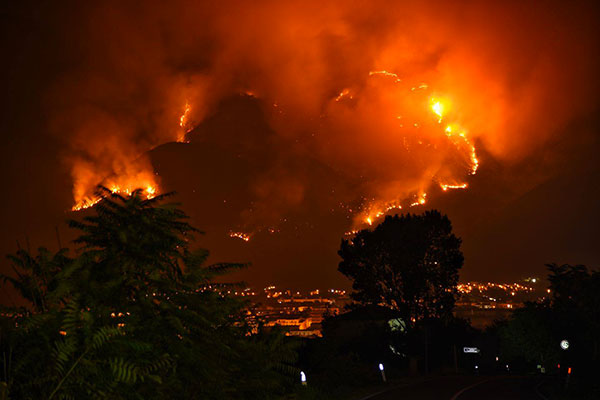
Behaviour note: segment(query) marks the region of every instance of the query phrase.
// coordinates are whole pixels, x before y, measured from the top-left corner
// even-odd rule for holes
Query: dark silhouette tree
[[[460,250],[461,240],[452,233],[452,227],[448,218],[433,210],[420,215],[387,216],[384,221],[372,230],[361,230],[351,239],[342,241],[338,254],[342,257],[338,270],[353,281],[353,289],[352,298],[359,303],[384,305],[398,311],[400,315],[409,326],[414,326],[417,321],[431,318],[450,317],[454,305],[459,271],[463,264],[463,256]]]
[[[502,345],[503,358],[512,361],[516,364],[525,363],[532,365],[540,364],[549,368],[555,365],[560,361],[560,349],[558,343],[560,342],[559,327],[560,321],[556,319],[548,301],[528,302],[521,308],[515,310],[508,321],[501,327],[499,332]]]

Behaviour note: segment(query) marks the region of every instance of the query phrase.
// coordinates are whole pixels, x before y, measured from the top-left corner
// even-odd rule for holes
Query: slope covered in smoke
[[[269,128],[260,100],[246,96],[234,96],[220,104],[214,113],[188,135],[189,144],[173,143],[159,147],[149,153],[155,168],[160,174],[165,190],[175,190],[196,224],[208,233],[201,241],[213,250],[214,261],[232,258],[253,262],[253,267],[239,276],[253,283],[266,284],[275,282],[309,288],[316,278],[324,285],[336,286],[345,283],[336,270],[338,260],[336,253],[343,232],[351,227],[353,214],[362,200],[358,194],[362,185],[341,171],[333,170],[308,153],[299,151],[278,153],[277,149],[286,148],[285,141]],[[571,126],[566,129],[577,137],[588,137],[582,141],[567,140],[568,134],[559,135],[556,142],[522,164],[506,165],[488,153],[481,153],[483,164],[481,172],[472,179],[471,190],[450,192],[432,191],[430,203],[406,210],[415,213],[431,206],[449,214],[457,233],[463,238],[466,265],[461,274],[467,279],[517,279],[529,274],[544,275],[544,262],[597,262],[595,227],[600,221],[595,204],[599,195],[597,182],[600,176],[594,156],[599,148],[595,133],[599,126],[596,120],[589,120],[581,126]],[[292,181],[302,189],[292,189],[272,166],[280,164],[287,172],[293,167],[297,172]],[[249,242],[227,236],[230,232],[245,229],[252,236]],[[255,182],[266,182],[273,191],[267,191]],[[245,138],[239,142],[230,140],[231,135]],[[576,159],[569,157],[572,153],[581,155]],[[278,203],[279,209],[270,208]]]
[[[107,0],[99,3],[39,1],[35,8],[22,1],[1,4],[2,40],[8,60],[3,65],[4,92],[1,122],[7,145],[2,147],[3,185],[12,188],[3,211],[5,251],[14,249],[10,227],[19,226],[20,241],[29,236],[34,247],[40,229],[55,243],[54,228],[74,204],[89,196],[96,184],[114,176],[113,184],[125,190],[133,186],[155,184],[159,192],[174,189],[186,196],[186,188],[228,194],[224,200],[236,202],[235,211],[220,213],[217,201],[194,210],[194,197],[183,197],[192,214],[227,218],[222,231],[280,229],[289,215],[324,219],[330,203],[341,221],[331,233],[347,228],[349,209],[363,208],[354,225],[366,227],[365,216],[372,211],[377,215],[391,205],[427,199],[427,205],[447,210],[466,238],[479,238],[473,233],[521,196],[562,173],[537,160],[540,154],[569,163],[580,157],[582,146],[545,153],[554,141],[581,142],[581,131],[564,128],[597,111],[599,59],[598,6],[593,2],[372,1],[368,2],[275,1],[169,2],[154,0],[137,3]],[[250,131],[220,122],[209,129],[210,118],[218,113],[223,101],[241,93],[259,100],[254,106],[265,118],[245,121]],[[315,245],[315,253],[325,250],[307,229],[304,237],[263,234],[307,264],[314,262],[290,243],[306,240]],[[321,238],[329,245],[326,265],[336,264],[337,239]],[[160,159],[160,178],[153,175],[154,155],[163,152],[173,155]],[[187,130],[202,126],[205,131],[189,132],[190,146],[172,144],[183,137]],[[472,176],[473,158],[466,140],[474,147],[481,166]],[[469,189],[442,192],[440,184],[468,185]],[[248,243],[225,238],[237,246],[261,242],[261,232]],[[220,132],[219,140],[205,139],[213,132]],[[194,164],[199,159],[212,160],[210,165]],[[158,146],[151,161],[144,155]],[[584,241],[573,234],[572,245]],[[260,255],[271,252],[265,244]],[[197,224],[208,231],[202,219]]]
[[[253,264],[251,270],[242,272],[240,277],[253,283],[264,284],[276,282],[309,287],[310,280],[317,279],[323,284],[339,286],[340,282],[335,267],[337,263],[336,249],[344,232],[352,223],[350,200],[354,198],[356,191],[356,182],[323,164],[306,152],[294,151],[267,125],[259,100],[248,96],[235,96],[222,101],[214,113],[187,135],[189,143],[170,143],[157,147],[149,153],[154,169],[159,173],[164,191],[177,191],[177,198],[191,215],[192,221],[206,233],[202,238],[202,245],[210,248],[213,259],[218,261],[235,259]],[[247,242],[229,236],[231,232],[244,231],[251,239]],[[290,171],[295,171],[292,176],[286,175]],[[348,199],[348,205],[341,200]]]
[[[461,185],[468,183],[460,159],[444,133],[446,128],[454,129],[504,162],[519,161],[541,148],[564,124],[594,109],[593,97],[597,90],[598,42],[595,23],[597,11],[587,2],[516,3],[377,1],[362,4],[345,2],[224,2],[217,4],[180,1],[166,3],[150,1],[141,6],[111,1],[49,10],[50,17],[63,11],[74,23],[64,25],[60,38],[69,46],[69,65],[46,93],[51,130],[67,144],[64,159],[71,169],[76,203],[107,175],[123,177],[115,186],[131,186],[144,172],[127,161],[158,145],[181,137],[180,117],[185,113],[186,129],[196,125],[213,112],[222,99],[238,93],[251,93],[279,110],[268,117],[268,125],[292,147],[306,147],[322,163],[370,181],[370,193],[382,206],[426,191],[432,179],[444,184]],[[434,126],[429,101],[440,98],[447,104],[442,125]],[[393,80],[371,76],[375,70],[397,75]]]

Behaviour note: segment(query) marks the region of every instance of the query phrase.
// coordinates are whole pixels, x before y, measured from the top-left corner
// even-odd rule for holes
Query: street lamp
[[[566,350],[570,347],[570,344],[568,340],[562,340],[560,343],[560,345],[561,349]]]
[[[300,375],[302,385],[306,386],[307,384],[306,376],[304,372],[302,371],[301,370]]]
[[[383,364],[381,363],[380,362],[378,366],[382,376],[382,379],[384,383],[386,382],[386,378]]]

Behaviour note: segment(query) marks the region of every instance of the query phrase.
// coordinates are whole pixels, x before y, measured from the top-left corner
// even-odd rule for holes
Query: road
[[[488,377],[462,376],[433,378],[418,384],[392,389],[368,398],[368,400],[434,400],[471,400],[475,399],[496,400],[543,400],[536,390],[539,379],[534,377],[512,376]]]

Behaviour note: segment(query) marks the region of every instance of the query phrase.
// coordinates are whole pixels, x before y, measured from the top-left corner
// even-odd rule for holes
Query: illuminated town
[[[322,337],[322,321],[329,316],[335,316],[348,311],[348,307],[352,302],[348,292],[340,289],[318,289],[302,291],[270,285],[260,290],[249,288],[237,291],[229,291],[228,294],[249,299],[253,305],[250,309],[254,321],[268,327],[279,326],[284,329],[287,336],[310,337]],[[458,296],[454,312],[455,316],[470,320],[472,326],[480,329],[490,325],[495,321],[509,318],[511,311],[522,306],[525,302],[542,299],[550,292],[538,278],[526,278],[519,282],[505,283],[483,282],[465,282],[457,285]]]

